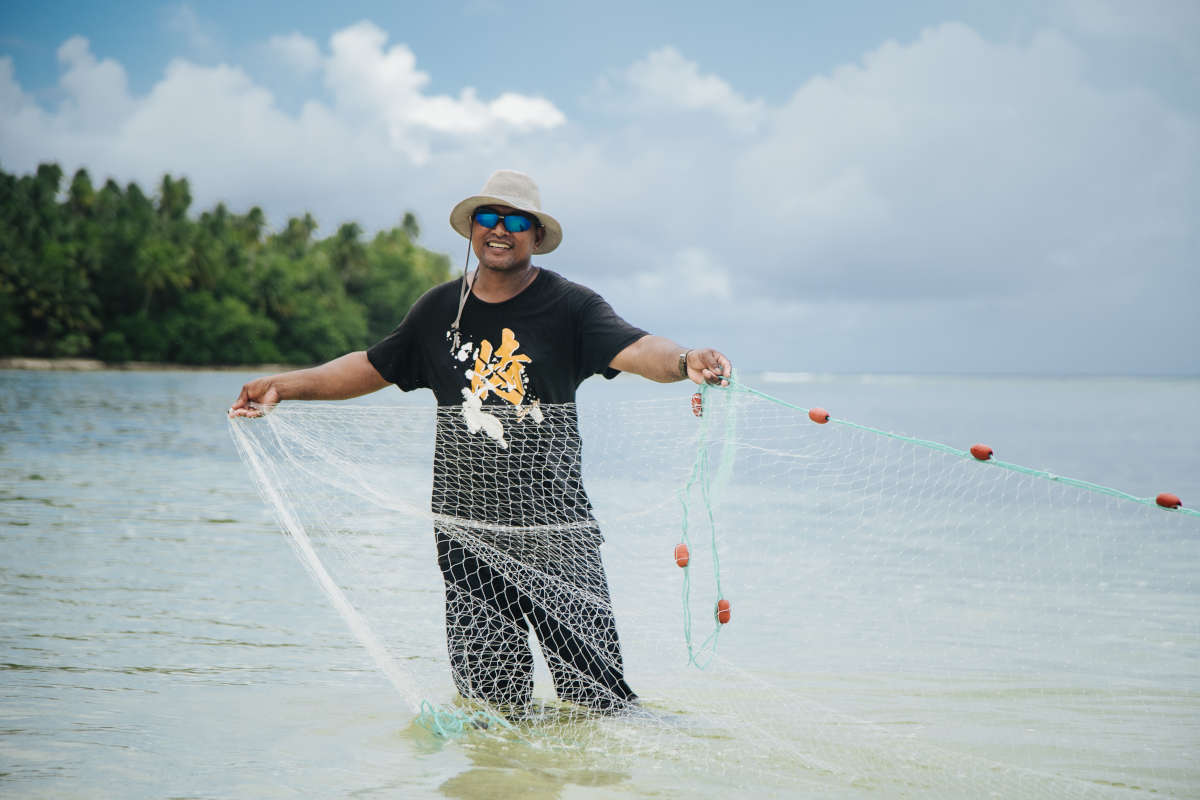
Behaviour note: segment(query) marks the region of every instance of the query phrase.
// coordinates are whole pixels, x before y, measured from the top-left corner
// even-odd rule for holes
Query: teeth
[[[489,247],[503,249],[510,249],[510,246],[506,244],[495,242],[490,242],[487,246]]]

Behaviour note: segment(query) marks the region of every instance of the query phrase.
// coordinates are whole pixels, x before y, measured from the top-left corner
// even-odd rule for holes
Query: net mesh
[[[690,766],[771,792],[809,786],[824,794],[1059,796],[1187,795],[1200,786],[1200,601],[1198,519],[854,425],[814,425],[801,410],[751,391],[705,390],[699,417],[684,399],[541,407],[523,416],[488,406],[438,408],[286,404],[260,418],[230,420],[234,439],[294,549],[422,725],[435,733],[561,754],[571,764]],[[688,566],[676,566],[674,547],[687,544]],[[729,603],[728,625],[720,622],[719,602]]]

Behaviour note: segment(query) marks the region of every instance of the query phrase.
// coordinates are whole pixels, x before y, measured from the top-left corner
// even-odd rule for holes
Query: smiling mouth
[[[499,249],[511,249],[511,245],[506,244],[501,242],[496,242],[488,242],[486,246],[490,248]]]

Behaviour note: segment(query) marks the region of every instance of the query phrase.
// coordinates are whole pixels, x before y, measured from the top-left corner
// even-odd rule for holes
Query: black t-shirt
[[[459,304],[461,279],[439,285],[423,295],[393,332],[367,351],[368,359],[384,378],[404,390],[432,388],[439,405],[434,460],[433,511],[482,522],[522,526],[557,524],[590,520],[590,504],[582,488],[578,426],[574,403],[576,390],[585,378],[598,373],[610,379],[619,373],[608,366],[614,356],[646,333],[621,319],[597,293],[543,268],[520,294],[502,303],[489,303],[469,294],[457,332],[451,329]]]
[[[463,311],[457,348],[451,326],[458,309],[461,278],[426,291],[394,331],[367,351],[369,360],[383,377],[406,391],[431,387],[440,405],[459,405],[465,400],[461,390],[468,387],[484,404],[505,403],[515,406],[530,405],[535,401],[554,404],[573,402],[578,385],[592,374],[617,375],[608,365],[620,351],[646,333],[622,320],[599,294],[542,267],[528,287],[507,302],[487,303],[470,293]]]

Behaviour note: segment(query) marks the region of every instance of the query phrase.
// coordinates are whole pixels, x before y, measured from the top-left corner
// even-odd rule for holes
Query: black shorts
[[[463,696],[501,706],[524,707],[532,701],[534,659],[529,643],[530,622],[539,640],[559,698],[602,711],[615,711],[626,707],[637,698],[624,679],[622,658],[599,546],[603,539],[594,525],[581,529],[479,535],[479,529],[442,524],[435,525],[438,560],[445,582],[447,646],[455,684]]]

